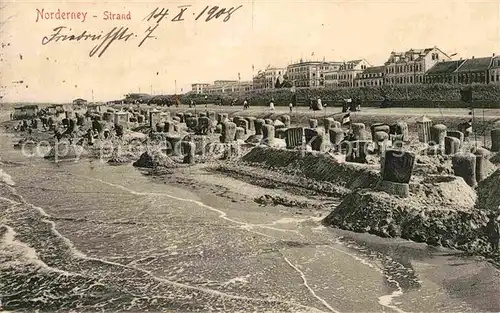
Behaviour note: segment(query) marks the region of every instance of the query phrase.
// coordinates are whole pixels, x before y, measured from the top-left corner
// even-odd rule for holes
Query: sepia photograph
[[[269,312],[400,313],[421,312],[500,312],[500,0],[220,0],[156,1],[1,0],[0,9],[0,312]]]

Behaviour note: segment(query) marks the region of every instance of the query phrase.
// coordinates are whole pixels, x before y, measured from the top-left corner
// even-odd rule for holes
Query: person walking
[[[244,104],[243,110],[244,108],[244,110],[248,109],[248,103],[247,99],[245,99],[243,104]]]
[[[322,102],[319,96],[317,99],[317,106],[318,108],[316,109],[321,110],[323,109]]]
[[[292,113],[293,105],[293,103],[290,103],[289,106],[289,112]]]
[[[492,247],[492,252],[494,253],[498,253],[499,248],[500,234],[500,227],[498,219],[499,215],[500,214],[492,212],[488,215],[489,219],[489,220],[486,227],[487,236],[490,243]]]
[[[272,98],[269,104],[271,112],[272,111],[274,111],[274,99]]]

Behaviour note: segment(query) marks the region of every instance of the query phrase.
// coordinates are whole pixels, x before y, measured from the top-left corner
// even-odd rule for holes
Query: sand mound
[[[117,151],[114,151],[111,157],[108,161],[108,164],[113,165],[120,165],[127,164],[131,161],[126,157],[121,155],[119,155]]]
[[[467,251],[482,252],[486,253],[489,249],[484,236],[484,227],[487,221],[486,215],[482,212],[475,210],[460,210],[442,207],[437,203],[429,206],[419,203],[418,198],[405,199],[393,197],[385,193],[366,190],[360,190],[350,194],[323,220],[324,224],[356,232],[366,232],[385,237],[399,237],[425,243],[463,249]]]
[[[263,136],[261,135],[250,135],[245,141],[246,143],[255,144],[260,144],[260,143],[262,140]]]
[[[44,158],[49,159],[59,159],[63,160],[74,159],[76,160],[88,156],[88,152],[83,147],[79,145],[71,144],[64,142],[59,142],[54,145],[49,152]]]
[[[276,149],[260,146],[255,148],[242,157],[242,161],[250,164],[254,166],[259,166],[271,170],[279,171],[287,174],[298,175],[317,180],[330,182],[336,185],[350,189],[375,187],[379,179],[379,166],[371,166],[362,164],[350,163],[341,163],[333,157],[327,154],[322,154],[315,152],[309,152],[293,150]]]
[[[491,159],[490,157],[490,162],[491,162],[496,165],[500,165],[500,152],[498,153],[492,154]]]
[[[416,155],[415,165],[413,171],[414,176],[415,175],[440,174],[445,175],[453,174],[452,163],[451,158],[446,158],[440,155],[433,156],[427,155]]]
[[[431,206],[435,204],[438,204],[443,207],[448,207],[456,209],[468,210],[474,207],[477,197],[475,191],[469,186],[465,182],[461,177],[452,176],[430,175],[429,176],[416,178],[415,183],[410,184],[410,190],[412,198],[417,200],[418,204]]]
[[[136,167],[149,168],[155,168],[159,167],[166,168],[170,168],[177,167],[178,164],[162,152],[158,151],[146,151],[141,155],[139,159],[132,164]]]
[[[478,184],[477,191],[477,197],[476,208],[482,211],[495,211],[500,212],[500,169],[497,169],[494,173],[484,180]]]
[[[32,138],[23,138],[16,143],[14,144],[14,148],[18,148],[17,149],[25,147],[31,147],[36,146],[38,142],[36,139]]]

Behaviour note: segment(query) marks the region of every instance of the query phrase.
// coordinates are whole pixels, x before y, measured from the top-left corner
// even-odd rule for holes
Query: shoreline
[[[253,200],[261,205],[278,204],[288,207],[322,208],[326,210],[320,199],[327,199],[328,197],[343,198],[362,188],[373,189],[378,178],[373,177],[373,183],[365,186],[357,185],[353,188],[342,185],[341,180],[347,179],[346,173],[341,173],[338,180],[330,183],[321,180],[320,173],[308,176],[312,168],[303,168],[299,174],[278,171],[274,168],[259,167],[255,162],[240,162],[240,156],[233,161],[220,161],[213,159],[209,156],[199,168],[206,167],[209,173],[218,175],[222,174],[250,184],[254,186],[262,187],[272,190],[277,188],[282,192],[288,193],[289,197],[281,197],[277,194],[271,195],[261,195]],[[372,115],[368,112],[357,112],[353,118],[357,122],[372,123],[376,121],[389,123],[404,119],[408,124],[408,130],[415,141],[415,115],[409,118],[405,115],[396,114],[383,117],[376,115]],[[273,112],[261,112],[256,115],[251,111],[240,111],[228,112],[234,116],[248,116],[272,118],[277,118],[284,114]],[[307,112],[291,116],[291,125],[304,124],[313,112]],[[445,168],[452,164],[441,161],[425,159],[424,165]],[[454,115],[444,116],[440,117],[446,120],[452,129],[463,119]],[[434,168],[426,169],[422,168],[417,171],[415,175],[443,175]],[[489,127],[494,127],[500,120],[500,116],[490,116],[485,119]],[[169,165],[163,170],[163,176],[172,175],[178,178],[175,173],[181,171],[174,168],[169,169]],[[182,158],[173,157],[173,158],[166,157],[162,162],[166,161],[170,164],[182,163]],[[125,165],[139,156],[129,156],[122,160],[118,157],[117,161],[123,161]],[[290,175],[303,180],[298,184],[293,183]],[[181,134],[189,134],[188,129],[181,123],[182,130]],[[173,116],[177,110],[168,110]],[[334,225],[343,229],[343,223]],[[291,197],[289,193],[297,193],[296,197]],[[349,226],[348,230],[360,231]],[[257,153],[264,155],[268,152],[262,151]],[[182,165],[188,170],[193,167]],[[92,158],[94,154],[90,153],[87,157]],[[484,139],[485,144],[489,144],[489,140]],[[117,166],[121,163],[109,164]],[[320,120],[329,115],[321,116]],[[375,158],[374,163],[380,162]],[[192,108],[189,112],[195,112]],[[200,161],[199,156],[195,159]]]
[[[412,286],[419,286],[428,292],[432,292],[429,286],[445,284],[451,279],[461,279],[454,271],[453,265],[480,268],[486,272],[494,271],[489,262],[484,264],[484,258],[466,256],[460,251],[426,245],[396,238],[388,239],[364,233],[355,233],[322,226],[319,220],[327,214],[328,210],[319,210],[315,207],[304,207],[304,203],[309,199],[306,188],[303,195],[298,196],[291,190],[291,194],[275,188],[270,189],[253,186],[252,182],[240,182],[219,174],[208,176],[204,168],[208,165],[202,164],[190,167],[177,168],[170,174],[144,177],[148,184],[140,188],[129,187],[126,181],[121,182],[117,179],[106,178],[92,189],[101,190],[131,192],[134,197],[147,194],[155,195],[162,192],[161,185],[165,185],[169,195],[160,199],[166,199],[170,196],[186,199],[186,204],[193,204],[195,212],[199,211],[209,215],[213,214],[218,223],[238,224],[229,227],[227,233],[232,237],[236,233],[245,230],[248,234],[244,237],[252,243],[264,242],[263,246],[257,250],[255,257],[261,255],[265,261],[276,251],[283,251],[284,258],[280,262],[285,266],[288,259],[288,268],[280,267],[279,276],[291,277],[288,283],[295,282],[299,274],[296,268],[301,271],[312,289],[332,307],[345,311],[344,307],[326,296],[332,292],[339,293],[337,288],[324,293],[315,282],[315,275],[302,260],[303,254],[311,249],[346,256],[348,263],[359,264],[364,270],[358,269],[364,276],[364,284],[371,280],[370,275],[376,275],[387,281],[388,287],[382,288],[372,297],[381,307],[370,309],[374,311],[395,307],[407,312],[409,303],[408,298],[412,293]],[[94,249],[95,244],[82,242],[72,229],[83,223],[91,223],[93,229],[106,229],[107,223],[103,224],[91,220],[68,220],[59,218],[59,208],[51,208],[49,212],[58,232],[67,239],[76,240],[75,246],[86,255],[85,263],[78,263],[78,270],[97,266],[104,277],[110,273],[102,272],[104,268],[111,270],[118,281],[122,275],[118,268],[138,276],[134,279],[150,281],[145,272],[152,271],[154,284],[167,279],[171,282],[179,282],[189,286],[195,286],[199,301],[205,299],[204,293],[196,288],[200,283],[195,279],[165,278],[161,272],[154,272],[155,267],[149,268],[147,264],[157,258],[153,255],[130,255],[124,252],[120,259],[108,259],[115,256],[106,252],[115,246],[106,236],[98,231],[93,231],[100,245],[107,243],[100,249]],[[246,277],[244,271],[240,274],[229,274],[227,278],[223,276],[219,282],[205,288],[233,295],[246,294],[246,288],[239,291],[238,287],[244,288],[246,283],[224,283],[226,279],[238,281],[253,280]],[[148,224],[126,224],[131,217],[124,211],[119,216],[120,228],[111,233],[120,241],[126,241],[137,237],[140,229]],[[425,271],[420,272],[420,264],[428,265],[448,261],[449,256],[453,256],[454,260],[446,269],[448,275],[437,279],[429,278]],[[406,257],[396,257],[392,251],[417,251],[420,256],[413,258],[411,264],[407,265]],[[137,301],[135,308],[167,308],[171,307],[172,302],[152,304]],[[179,222],[191,219],[186,206],[170,227],[166,227],[162,232],[166,232]],[[252,200],[262,195],[268,195],[277,201],[260,206]],[[338,259],[322,262],[324,267],[334,269],[345,266]],[[297,304],[323,309],[320,305],[311,300],[307,302],[297,300],[294,304],[282,304],[286,306]],[[294,206],[281,205],[278,196],[289,201],[297,201]],[[188,229],[194,231],[204,225],[201,220],[197,227],[196,218]],[[291,308],[278,309],[279,298],[272,302],[276,312],[290,310]],[[467,299],[472,303],[477,303],[481,297],[470,294]],[[412,267],[425,283],[411,280],[417,275],[412,272]],[[212,264],[204,262],[198,273],[204,273],[207,266]],[[158,262],[167,266],[171,263],[178,264],[159,258]],[[101,164],[109,172],[121,171]],[[172,292],[168,284],[162,283],[162,289]],[[170,258],[178,253],[182,256],[181,248],[172,252]],[[408,275],[411,282],[406,282],[401,273]],[[161,214],[151,216],[153,220],[162,218]],[[300,283],[296,289],[307,291]],[[371,249],[375,249],[377,258],[371,254]],[[241,258],[239,262],[245,264],[246,258]],[[254,302],[246,301],[246,308]],[[123,170],[132,170],[128,164]],[[327,274],[317,273],[321,276],[331,276]],[[494,290],[490,290],[488,294],[494,295]],[[218,231],[221,237],[226,232]],[[327,240],[327,235],[336,234]],[[385,266],[379,269],[379,262]],[[328,196],[322,200],[332,200]],[[144,230],[149,238],[149,230]],[[194,310],[199,307],[189,305]],[[209,234],[203,233],[203,239]],[[135,293],[141,295],[144,290]],[[406,302],[406,306],[402,306],[401,302]],[[179,190],[186,189],[186,194]],[[192,311],[184,306],[185,311]],[[310,257],[318,257],[311,253]],[[99,262],[102,258],[106,263]],[[81,162],[87,163],[87,158]],[[314,198],[311,201],[321,201]],[[141,269],[137,273],[135,268]],[[123,266],[136,261],[131,265]],[[262,302],[263,307],[268,305]],[[196,245],[196,241],[190,244]],[[395,286],[396,282],[400,287]],[[132,230],[137,227],[137,231]]]

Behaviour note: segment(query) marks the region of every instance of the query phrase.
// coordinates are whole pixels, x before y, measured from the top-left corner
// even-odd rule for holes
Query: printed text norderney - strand
[[[143,34],[132,32],[127,26],[116,26],[107,31],[74,30],[67,26],[58,26],[52,29],[50,34],[42,38],[42,45],[54,44],[64,42],[93,41],[99,41],[89,52],[90,57],[96,56],[101,57],[114,41],[122,41],[126,42],[141,39],[137,47],[141,47],[148,39],[158,39],[154,34],[161,23],[172,22],[180,22],[190,17],[197,21],[209,22],[218,20],[224,23],[228,22],[236,11],[240,9],[242,5],[236,7],[224,8],[217,6],[206,6],[200,10],[194,10],[191,5],[182,5],[172,9],[157,7],[141,20],[149,24],[146,30]],[[88,12],[75,12],[58,10],[49,12],[42,9],[37,9],[36,23],[43,20],[78,20],[82,22],[88,21],[89,17],[97,18],[97,15],[89,15]],[[109,11],[103,11],[102,20],[132,20],[132,15],[130,11],[119,13],[113,13]]]

